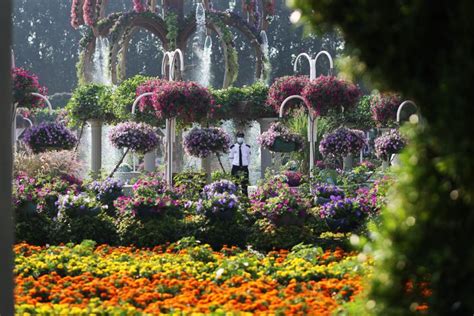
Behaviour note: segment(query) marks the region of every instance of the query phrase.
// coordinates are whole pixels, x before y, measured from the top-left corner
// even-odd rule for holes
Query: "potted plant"
[[[304,88],[308,85],[310,81],[307,76],[286,76],[277,78],[270,88],[269,88],[267,100],[266,102],[267,106],[272,107],[275,113],[279,113],[282,102],[288,97],[294,95],[301,95]],[[290,101],[289,105],[286,110],[293,108],[298,105],[301,101]]]
[[[32,93],[38,93],[43,95],[47,95],[47,88],[40,85],[37,76],[28,72],[28,71],[22,68],[13,68],[11,72],[12,74],[12,84],[13,102],[17,108],[37,109],[41,108],[45,106],[44,100],[38,97],[32,95]]]
[[[396,116],[398,108],[401,103],[401,96],[397,94],[393,93],[378,93],[370,96],[370,106],[372,114],[373,119],[376,123],[377,127],[382,128],[386,128],[394,126],[396,122]]]
[[[299,194],[297,190],[290,188],[288,184],[282,181],[279,177],[275,177],[266,182],[263,186],[259,187],[255,193],[251,195],[251,202],[250,213],[262,218],[266,218],[272,223],[277,226],[288,226],[295,225],[300,226],[304,224],[307,216],[307,210],[310,206],[310,201]]]
[[[194,82],[170,81],[158,79],[146,82],[137,88],[137,93],[150,92],[156,92],[149,98],[144,98],[140,101],[139,106],[140,111],[145,111],[150,106],[154,109],[156,116],[160,119],[165,119],[178,118],[184,123],[200,122],[213,114],[215,110],[214,101],[208,89]]]
[[[317,183],[312,187],[312,192],[316,197],[315,201],[317,205],[323,205],[331,201],[331,197],[336,196],[338,196],[344,198],[345,194],[343,190],[338,187],[334,185],[323,183]]]

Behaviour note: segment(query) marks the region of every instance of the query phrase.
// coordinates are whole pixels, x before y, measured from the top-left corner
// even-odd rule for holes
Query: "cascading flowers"
[[[205,186],[202,193],[202,197],[196,204],[196,211],[203,214],[209,218],[214,219],[230,219],[234,217],[239,207],[239,199],[236,194],[238,189],[236,184],[228,180],[219,180]]]
[[[145,123],[125,122],[113,127],[109,133],[109,139],[114,147],[121,149],[126,149],[116,166],[109,176],[111,178],[117,170],[130,150],[134,152],[142,153],[146,153],[151,151],[157,147],[159,143],[159,138],[152,126]]]
[[[301,93],[302,97],[306,100],[307,105],[313,110],[316,115],[321,116],[327,115],[330,111],[334,111],[338,112],[352,110],[356,105],[361,95],[361,91],[356,85],[333,76],[321,76],[311,81],[306,85]]]
[[[230,135],[221,128],[214,127],[208,128],[199,128],[195,127],[184,137],[184,141],[183,145],[186,153],[191,156],[202,158],[208,157],[211,153],[219,154],[223,154],[228,152],[230,147],[231,141]]]
[[[321,141],[319,146],[319,150],[324,157],[333,157],[339,159],[343,158],[349,154],[357,154],[366,144],[366,140],[365,135],[363,131],[341,127],[331,133],[324,135]]]
[[[142,2],[142,0],[133,0],[133,8],[135,12],[140,13],[145,11],[145,8]]]
[[[380,94],[375,94],[370,97],[370,105],[372,113],[372,116],[378,127],[386,127],[395,125],[397,111],[399,106],[401,103],[401,99],[400,95],[393,93],[384,93]]]
[[[152,126],[145,123],[125,122],[118,125],[112,128],[108,136],[113,146],[119,149],[127,148],[135,152],[145,153],[151,151],[158,145],[159,141],[158,137]]]
[[[34,153],[40,153],[51,150],[72,150],[78,141],[77,137],[66,127],[62,124],[56,123],[43,123],[41,124],[27,129],[22,138],[23,141],[30,150]]]
[[[278,226],[302,224],[307,215],[307,210],[311,205],[310,201],[298,193],[298,191],[289,187],[289,185],[277,177],[269,180],[253,194],[251,196],[251,202],[250,212],[256,215],[267,219],[274,224]]]
[[[145,98],[140,104],[139,110],[144,111],[146,107],[151,105],[154,109],[156,114],[159,119],[164,119],[177,118],[186,123],[199,122],[206,118],[214,113],[214,101],[208,89],[194,82],[155,80],[151,82],[147,82],[137,88],[137,92],[155,92],[151,98]]]
[[[322,205],[319,211],[320,217],[325,220],[333,232],[346,232],[355,230],[360,226],[368,215],[360,205],[358,199],[349,198],[345,198],[341,196],[331,196],[329,202]]]
[[[123,185],[122,181],[115,179],[107,178],[101,182],[97,180],[90,183],[87,187],[90,191],[94,193],[97,199],[105,205],[112,205],[114,200],[115,200],[122,195]]]
[[[268,95],[267,99],[266,104],[274,109],[275,113],[279,113],[280,107],[282,102],[288,97],[294,95],[301,95],[302,91],[310,81],[307,76],[285,76],[283,77],[277,78],[268,91]],[[290,101],[286,108],[286,113],[290,108],[294,108],[301,101]]]
[[[209,197],[217,193],[222,193],[227,192],[231,194],[236,194],[238,189],[237,185],[233,182],[225,179],[217,181],[216,181],[212,183],[205,186],[203,190],[203,193],[204,197]]]
[[[403,138],[397,129],[391,129],[389,132],[379,137],[375,141],[375,150],[377,157],[385,161],[389,160],[392,154],[396,154],[400,152],[406,145],[406,139]]]
[[[16,67],[18,68],[13,68],[11,72],[12,76],[12,84],[13,102],[16,103],[18,108],[36,109],[44,107],[44,102],[41,98],[31,95],[31,93],[38,93],[43,95],[47,95],[47,89],[39,84],[37,75],[29,73],[28,71],[22,68]]]

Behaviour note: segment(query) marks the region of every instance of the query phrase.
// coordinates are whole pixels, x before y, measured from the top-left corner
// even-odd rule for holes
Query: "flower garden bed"
[[[209,246],[197,244],[193,239],[185,239],[175,244],[151,249],[138,249],[131,247],[113,247],[105,245],[95,246],[94,242],[86,241],[77,245],[69,244],[65,246],[37,247],[22,243],[15,246],[16,262],[16,311],[20,314],[60,314],[64,313],[81,314],[118,314],[127,315],[171,313],[226,313],[301,314],[329,315],[341,304],[352,300],[362,289],[361,275],[371,269],[368,263],[360,264],[355,253],[347,253],[339,249],[324,251],[320,248],[299,245],[291,251],[283,250],[266,254],[226,247],[218,252],[212,251]]]

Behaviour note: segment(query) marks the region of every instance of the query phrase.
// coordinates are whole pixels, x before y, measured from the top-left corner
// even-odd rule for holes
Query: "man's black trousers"
[[[244,195],[248,195],[249,175],[249,171],[248,166],[239,166],[233,165],[232,168],[231,174],[236,177],[242,180],[240,184],[242,188],[242,191]]]

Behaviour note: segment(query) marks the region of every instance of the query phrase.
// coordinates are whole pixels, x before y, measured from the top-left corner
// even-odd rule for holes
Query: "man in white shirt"
[[[230,159],[232,165],[232,169],[231,174],[236,177],[242,179],[241,184],[243,194],[248,195],[249,173],[248,167],[250,162],[250,155],[251,153],[249,145],[244,143],[244,132],[239,132],[236,134],[237,138],[237,143],[231,146],[230,149],[229,159]]]

